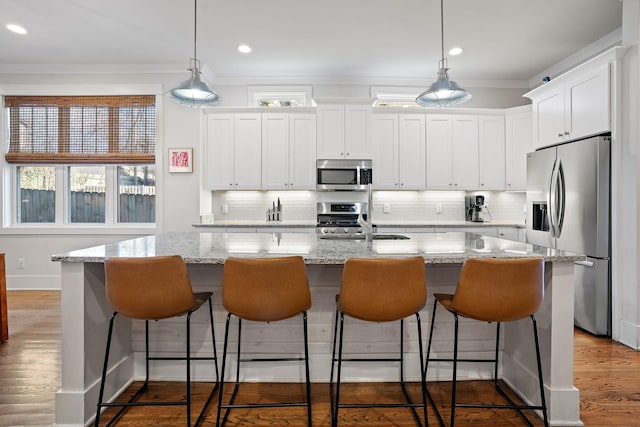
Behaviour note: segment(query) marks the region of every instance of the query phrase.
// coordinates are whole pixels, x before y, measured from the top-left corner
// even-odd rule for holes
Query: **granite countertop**
[[[466,258],[479,257],[516,258],[533,256],[554,262],[569,262],[585,260],[585,256],[535,245],[463,232],[435,233],[402,233],[406,240],[328,240],[320,239],[318,235],[309,233],[228,233],[190,232],[147,236],[115,243],[77,250],[52,256],[52,261],[69,262],[101,262],[108,256],[131,257],[143,257],[180,254],[188,264],[222,264],[227,257],[269,257],[293,255],[301,255],[307,264],[342,264],[351,257],[377,258],[399,256],[423,256],[426,264],[451,263],[462,263]],[[389,236],[386,232],[377,235]]]
[[[387,222],[383,221],[374,221],[374,225],[379,227],[398,228],[443,227],[441,228],[464,227],[513,227],[524,228],[526,224],[516,221],[471,222],[467,221],[391,221]],[[228,227],[247,228],[316,228],[316,221],[308,221],[300,220],[273,222],[245,220],[244,221],[224,220],[209,224],[203,223],[193,224],[193,227],[200,228],[224,228]]]
[[[297,220],[287,221],[273,221],[243,220],[224,220],[220,221],[216,220],[215,223],[209,224],[205,223],[193,224],[193,227],[200,228],[224,228],[228,227],[247,228],[263,228],[261,227],[270,228],[315,228],[318,222],[314,221]]]

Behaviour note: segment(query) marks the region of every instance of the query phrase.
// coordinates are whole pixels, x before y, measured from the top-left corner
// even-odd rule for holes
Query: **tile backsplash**
[[[464,221],[465,194],[480,194],[485,196],[485,220],[524,223],[526,192],[502,192],[426,191],[373,191],[373,220],[383,222],[422,221]],[[279,198],[283,206],[282,213],[284,221],[316,221],[316,201],[337,202],[364,202],[367,198],[366,192],[326,192],[304,191],[227,191],[225,192],[212,192],[212,214],[216,221],[265,221],[267,211]]]

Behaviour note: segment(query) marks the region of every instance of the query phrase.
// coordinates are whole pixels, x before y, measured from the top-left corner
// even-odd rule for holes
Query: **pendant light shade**
[[[201,79],[200,62],[197,58],[197,0],[194,0],[194,56],[191,58],[189,71],[191,71],[191,78],[183,82],[177,87],[168,91],[166,95],[171,100],[179,104],[195,108],[213,106],[217,104],[221,101],[221,97],[215,92]]]
[[[444,29],[443,6],[443,0],[441,0],[441,36],[442,58],[439,62],[439,68],[437,81],[432,84],[429,89],[418,96],[415,101],[418,104],[425,107],[448,107],[468,101],[472,97],[471,93],[460,87],[453,81],[448,78],[448,66],[447,59],[444,55]]]

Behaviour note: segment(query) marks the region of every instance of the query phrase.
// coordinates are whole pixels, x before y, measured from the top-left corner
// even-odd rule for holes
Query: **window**
[[[5,156],[7,163],[16,164],[17,223],[94,224],[137,223],[155,223],[155,138],[156,120],[155,95],[141,96],[5,96],[5,113],[9,149]]]
[[[55,167],[37,167],[21,166],[17,168],[18,194],[17,206],[18,222],[25,223],[51,223],[55,222]]]

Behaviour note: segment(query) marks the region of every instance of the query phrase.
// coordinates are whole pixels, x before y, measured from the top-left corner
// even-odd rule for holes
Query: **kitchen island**
[[[52,256],[52,260],[62,262],[62,385],[56,396],[56,426],[84,426],[94,417],[108,323],[111,312],[105,300],[103,262],[109,256],[143,257],[178,254],[184,256],[195,290],[214,290],[214,320],[219,342],[226,314],[219,299],[224,260],[229,257],[266,257],[300,255],[306,260],[313,304],[309,312],[309,333],[312,382],[328,382],[335,296],[339,288],[342,266],[349,257],[401,257],[418,255],[424,257],[429,300],[421,315],[424,329],[429,327],[433,292],[454,292],[460,266],[469,257],[491,257],[512,258],[536,256],[545,258],[545,300],[537,315],[541,341],[543,370],[550,421],[554,425],[581,425],[579,413],[579,392],[573,385],[573,262],[583,260],[583,256],[534,245],[468,233],[408,233],[401,239],[386,235],[374,240],[319,239],[314,233],[222,233],[194,232],[143,237]],[[501,377],[526,400],[537,401],[534,353],[529,322],[508,323],[504,329]],[[142,378],[144,370],[143,324],[121,318],[117,324],[117,339],[112,349],[106,395],[118,395],[133,381]],[[246,356],[298,352],[295,343],[303,338],[296,322],[283,321],[273,325],[246,325],[243,329],[243,351]],[[397,351],[398,324],[359,325],[349,328],[352,334],[344,337],[350,345],[344,350],[354,355],[375,354],[384,356]],[[462,321],[461,357],[480,357],[493,352],[494,325]],[[180,355],[183,347],[183,321],[178,319],[158,323],[152,331],[152,349],[171,355]],[[397,367],[373,367],[368,365],[366,370],[358,366],[343,370],[343,381],[397,381]],[[275,364],[268,369],[247,369],[242,376],[247,381],[300,381],[300,370]],[[432,351],[445,355],[452,351],[452,316],[438,315]],[[417,339],[412,326],[405,327],[406,352],[406,379],[412,381],[419,380]],[[204,352],[210,348],[206,332],[206,315],[194,313],[191,348]],[[183,365],[169,363],[152,367],[151,378],[173,380],[183,378]],[[478,364],[459,368],[459,379],[491,378],[492,369]],[[215,378],[211,366],[196,363],[194,374],[197,380],[209,381]],[[429,371],[428,381],[450,381],[451,369],[440,367]]]

